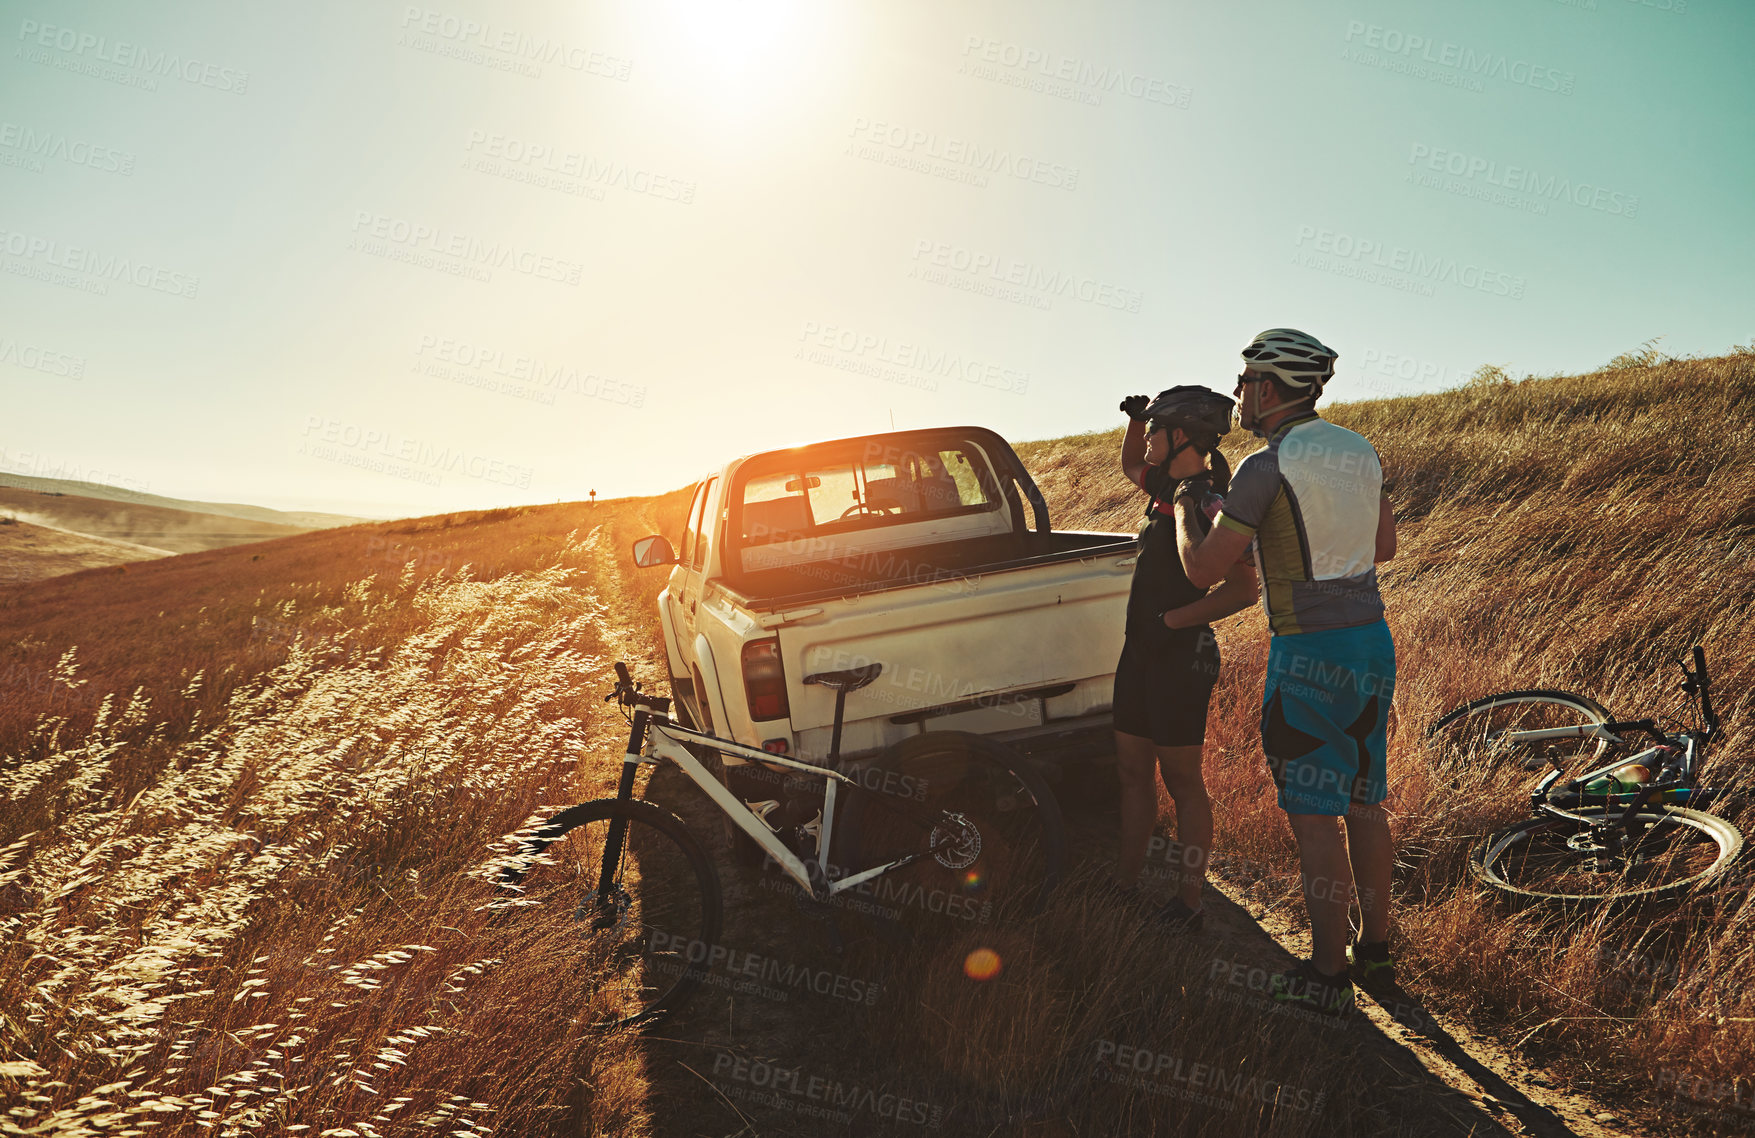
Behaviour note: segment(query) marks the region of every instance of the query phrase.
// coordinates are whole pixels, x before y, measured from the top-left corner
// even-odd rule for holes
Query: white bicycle
[[[879,756],[841,767],[839,752],[846,694],[874,681],[883,665],[809,675],[804,680],[837,692],[831,755],[821,764],[774,754],[685,726],[670,716],[670,700],[643,693],[619,661],[614,699],[631,725],[616,796],[563,809],[523,843],[523,851],[500,876],[509,897],[497,905],[520,919],[521,951],[540,953],[596,985],[600,1028],[649,1024],[682,1003],[724,951],[718,942],[724,911],[717,871],[701,844],[677,815],[635,794],[636,772],[668,763],[680,771],[796,884],[806,902],[831,916],[857,893],[873,899],[865,908],[942,912],[975,906],[991,919],[1027,915],[1038,906],[1064,870],[1065,840],[1060,811],[1044,780],[1012,751],[978,736],[946,731],[915,736]],[[713,751],[789,775],[779,797],[748,805],[705,765]]]

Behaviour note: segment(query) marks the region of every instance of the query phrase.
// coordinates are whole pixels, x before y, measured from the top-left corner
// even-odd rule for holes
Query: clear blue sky
[[[1120,397],[1189,381],[1229,390],[1241,345],[1267,325],[1303,326],[1340,351],[1337,400],[1448,387],[1485,362],[1533,374],[1590,369],[1656,335],[1671,353],[1714,354],[1755,337],[1755,146],[1755,8],[1738,0],[1496,0],[1464,2],[986,3],[667,0],[288,4],[27,2],[5,4],[0,87],[0,469],[122,483],[164,494],[384,516],[669,489],[739,452],[896,426],[981,422],[1017,441],[1113,426]]]

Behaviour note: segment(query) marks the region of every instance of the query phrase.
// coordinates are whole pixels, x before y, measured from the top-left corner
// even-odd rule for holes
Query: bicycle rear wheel
[[[1065,870],[1066,840],[1059,807],[1045,781],[1010,750],[980,736],[959,732],[934,732],[910,738],[880,757],[851,765],[846,772],[859,786],[848,790],[835,845],[849,860],[831,873],[838,878],[930,849],[935,852],[851,889],[846,904],[867,904],[902,923],[918,926],[941,916],[953,921],[983,922],[1036,913]]]
[[[503,871],[500,882],[509,896],[495,907],[511,915],[518,951],[538,954],[555,968],[571,970],[593,989],[591,1003],[594,1025],[609,1028],[649,1024],[680,1004],[699,983],[702,963],[720,934],[723,900],[716,871],[683,821],[647,801],[605,799],[563,809],[527,842],[520,867]],[[622,831],[622,852],[611,875],[603,875],[603,852],[613,829]]]
[[[1476,699],[1441,716],[1427,728],[1427,745],[1441,761],[1455,765],[1478,765],[1489,771],[1520,768],[1540,772],[1552,767],[1563,768],[1597,766],[1612,744],[1606,739],[1586,737],[1520,742],[1506,739],[1506,732],[1603,724],[1613,720],[1608,710],[1591,698],[1558,690],[1531,689],[1498,693]]]
[[[1603,903],[1638,902],[1671,898],[1710,884],[1728,868],[1742,849],[1743,837],[1732,823],[1715,815],[1674,805],[1644,808],[1630,820],[1631,829],[1620,828],[1619,850],[1613,849],[1602,832],[1569,819],[1538,817],[1492,835],[1476,849],[1470,866],[1477,881],[1525,900]],[[1593,823],[1618,818],[1623,810],[1596,806],[1573,811]]]

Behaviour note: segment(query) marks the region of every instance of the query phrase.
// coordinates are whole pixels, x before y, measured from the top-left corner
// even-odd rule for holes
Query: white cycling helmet
[[[1337,354],[1308,333],[1289,328],[1272,328],[1257,334],[1253,342],[1240,353],[1249,367],[1269,374],[1290,388],[1311,395],[1319,394],[1333,374]]]

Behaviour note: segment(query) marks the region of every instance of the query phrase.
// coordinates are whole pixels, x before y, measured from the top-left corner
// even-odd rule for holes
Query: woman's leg
[[[1120,786],[1120,837],[1115,879],[1117,885],[1124,888],[1134,888],[1143,867],[1157,811],[1157,793],[1154,775],[1155,757],[1153,741],[1149,738],[1115,731],[1117,770]]]
[[[1214,836],[1213,815],[1202,772],[1202,745],[1156,748],[1159,770],[1165,786],[1174,801],[1176,813],[1176,832],[1180,855],[1175,866],[1178,897],[1191,908],[1200,908],[1206,868]]]

